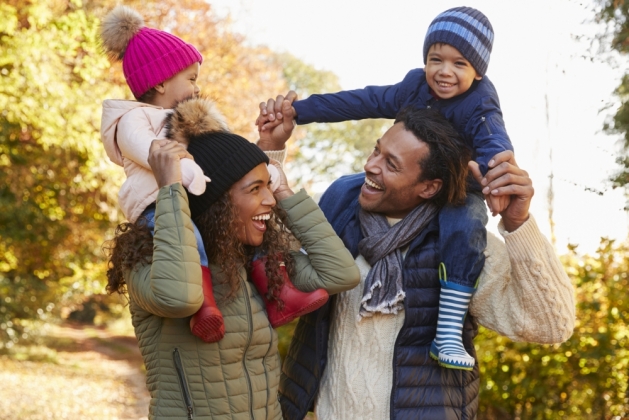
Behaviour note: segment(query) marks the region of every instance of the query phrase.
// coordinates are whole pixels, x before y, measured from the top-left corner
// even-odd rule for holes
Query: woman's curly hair
[[[129,272],[137,266],[143,264],[148,264],[152,262],[153,246],[153,240],[151,232],[147,225],[147,220],[143,217],[139,217],[135,223],[126,222],[117,226],[114,238],[108,241],[103,245],[103,249],[108,257],[107,277],[108,283],[106,287],[107,292],[111,294],[115,292],[122,294],[126,294],[126,289],[125,272]]]
[[[277,207],[272,208],[271,217],[267,222],[267,229],[264,234],[262,244],[258,247],[244,245],[238,239],[236,232],[240,227],[236,209],[228,192],[223,195],[203,213],[194,220],[199,229],[205,246],[208,259],[218,264],[225,275],[225,283],[230,285],[230,291],[223,300],[230,300],[238,290],[240,284],[239,267],[245,265],[249,273],[251,269],[251,262],[255,255],[266,257],[265,270],[268,280],[268,286],[267,299],[278,302],[278,309],[283,309],[283,303],[279,298],[280,290],[285,281],[280,267],[283,262],[290,278],[294,271],[294,262],[289,253],[290,245],[290,233],[285,227],[284,221],[286,217],[285,212]]]
[[[221,300],[226,301],[234,297],[240,286],[239,268],[244,265],[249,274],[251,267],[251,262],[255,254],[266,256],[265,270],[268,280],[268,290],[266,298],[272,301],[277,301],[278,309],[282,309],[284,304],[279,297],[280,290],[284,283],[284,279],[281,267],[284,263],[289,279],[294,273],[294,262],[290,254],[291,233],[285,227],[286,215],[284,211],[276,206],[272,210],[262,244],[258,248],[245,245],[239,241],[236,233],[239,226],[236,209],[228,191],[194,221],[201,234],[209,261],[219,265],[225,276],[224,282],[229,285],[229,293]],[[122,223],[117,227],[115,237],[103,246],[109,258],[107,274],[108,282],[106,289],[110,294],[116,292],[122,294],[126,293],[125,272],[129,272],[138,265],[151,263],[153,252],[153,239],[145,218],[141,217],[134,223]]]

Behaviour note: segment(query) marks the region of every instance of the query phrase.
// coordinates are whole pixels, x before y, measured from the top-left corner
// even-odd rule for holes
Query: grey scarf
[[[411,242],[427,225],[438,211],[438,207],[430,202],[425,202],[418,206],[402,220],[391,228],[385,216],[360,209],[359,216],[363,237],[358,246],[360,253],[371,266],[370,270],[365,280],[364,290],[359,313],[359,317],[371,317],[376,312],[397,314],[398,310],[403,309],[403,301],[405,297],[402,281],[402,257],[401,250]]]

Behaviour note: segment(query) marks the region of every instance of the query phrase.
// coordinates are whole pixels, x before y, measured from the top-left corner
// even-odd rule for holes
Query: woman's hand
[[[270,164],[274,166],[278,170],[280,179],[279,180],[279,185],[273,193],[276,200],[278,202],[290,196],[294,195],[294,193],[288,185],[287,179],[285,174],[281,165],[278,161],[271,159]]]
[[[518,167],[512,151],[505,151],[496,155],[489,163],[490,169],[484,177],[481,175],[477,162],[469,161],[469,168],[475,178],[483,188],[483,194],[495,197],[500,196],[509,196],[510,200],[508,206],[500,213],[502,218],[505,229],[509,232],[513,232],[528,220],[530,203],[535,191],[527,172]]]
[[[188,152],[184,146],[173,140],[163,139],[157,139],[152,141],[149,151],[148,163],[151,168],[157,182],[159,188],[169,185],[182,182],[181,168],[180,161],[183,157],[193,159],[192,155]]]
[[[296,112],[292,104],[297,98],[295,91],[290,91],[286,97],[278,95],[276,99],[270,99],[266,102],[260,103],[260,113],[256,121],[260,138],[257,144],[263,151],[276,150],[284,150],[286,142],[290,137],[294,128]]]

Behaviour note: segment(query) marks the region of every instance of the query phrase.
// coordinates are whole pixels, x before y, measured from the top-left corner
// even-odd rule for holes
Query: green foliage
[[[0,196],[0,347],[14,347],[37,331],[41,323],[83,308],[77,315],[101,320],[121,311],[129,316],[123,302],[112,297],[104,301],[95,295],[103,293],[105,262],[100,247],[122,216],[116,210],[116,195],[123,171],[110,165],[99,140],[100,110],[102,99],[130,97],[118,64],[111,65],[98,48],[98,18],[113,7],[114,1],[82,4],[80,0],[6,0],[0,4]],[[480,418],[493,419],[599,419],[628,418],[628,334],[629,300],[624,297],[629,287],[629,245],[603,241],[595,257],[568,255],[564,262],[576,288],[578,321],[573,337],[560,347],[515,343],[483,329],[476,342],[483,375]],[[203,0],[164,0],[142,8],[140,0],[126,2],[146,12],[147,25],[170,28],[199,47],[206,60],[202,70],[203,92],[217,99],[235,130],[251,136],[257,101],[291,88],[304,97],[314,93],[340,90],[335,74],[317,69],[287,54],[277,56],[267,49],[245,46],[244,40],[212,17],[210,6]],[[342,174],[360,170],[368,152],[390,122],[369,120],[299,128],[290,150],[292,165],[303,182],[329,181]],[[625,55],[629,50],[628,1],[601,0],[600,20],[610,22],[615,34],[612,46]],[[608,130],[624,134],[629,151],[629,74],[616,92],[623,102]],[[295,324],[280,328],[280,350],[284,356]],[[626,171],[615,181],[624,187],[629,181],[629,156],[621,159]],[[195,19],[203,19],[205,25],[194,25]]]
[[[102,100],[109,98],[131,98],[119,63],[110,63],[99,46],[99,19],[115,6],[114,0],[83,3],[79,0],[8,0],[0,4],[0,167],[0,351],[32,336],[38,328],[37,320],[45,322],[82,310],[91,320],[93,296],[104,292],[105,257],[100,247],[123,216],[117,211],[117,192],[124,176],[122,169],[112,165],[104,152],[99,135]],[[293,58],[286,69],[273,52],[265,48],[245,45],[243,36],[232,33],[227,23],[217,20],[206,0],[163,0],[146,7],[145,1],[131,0],[125,4],[141,10],[147,26],[166,28],[197,46],[205,58],[200,77],[203,93],[216,99],[234,131],[252,137],[257,104],[263,98],[287,90],[286,73],[305,74],[309,91],[321,91],[335,87],[336,77],[328,72],[319,72]],[[331,148],[333,152],[318,169],[321,174],[341,160],[350,161],[352,151],[343,143],[353,135],[346,131],[343,138],[337,132]],[[308,153],[310,146],[319,151],[326,145],[310,132],[303,153]],[[360,138],[375,138],[371,133],[361,133]],[[103,311],[98,309],[96,318],[102,318]],[[72,317],[83,316],[79,311]]]
[[[0,322],[0,341],[9,346],[30,334],[28,319],[46,319],[52,313],[58,316],[63,305],[81,300],[83,295],[100,292],[103,267],[102,255],[99,251],[104,232],[117,217],[112,186],[117,178],[109,173],[99,136],[101,97],[117,94],[117,87],[101,81],[110,64],[100,53],[97,40],[98,20],[81,9],[78,1],[57,3],[46,1],[9,1],[0,6],[0,50],[4,52],[0,57],[0,155]]]
[[[610,45],[611,49],[626,57],[629,52],[629,0],[597,0],[599,8],[596,14],[596,20],[606,25],[607,31],[598,37],[601,42]],[[629,152],[629,74],[626,70],[621,83],[615,91],[615,94],[620,101],[620,105],[610,121],[604,123],[604,129],[607,133],[620,135],[623,142],[623,155],[618,158],[617,162],[620,166],[619,172],[611,179],[615,187],[624,187],[629,184],[629,160],[627,156]]]
[[[480,418],[493,419],[620,419],[629,417],[628,381],[629,347],[629,301],[625,298],[629,285],[629,262],[628,245],[616,245],[613,241],[603,240],[595,256],[578,257],[574,254],[564,257],[564,265],[576,288],[577,320],[573,336],[563,345],[545,346],[513,342],[490,331],[483,329],[475,342],[482,374]]]

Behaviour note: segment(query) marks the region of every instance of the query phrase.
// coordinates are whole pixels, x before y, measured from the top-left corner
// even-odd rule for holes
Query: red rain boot
[[[266,295],[268,288],[268,279],[265,271],[266,257],[262,257],[252,262],[251,278],[256,288],[263,298],[265,303],[269,320],[273,328],[284,325],[301,316],[314,311],[324,305],[327,301],[329,297],[328,293],[323,289],[319,289],[309,293],[301,292],[293,285],[288,276],[284,265],[282,264],[280,269],[284,277],[285,284],[280,291],[280,298],[284,303],[284,307],[282,311],[278,310],[276,301],[270,302],[267,300]]]
[[[190,326],[193,334],[206,342],[216,342],[222,339],[225,333],[225,329],[223,317],[220,311],[217,307],[213,294],[211,275],[209,268],[201,265],[202,271],[202,282],[204,298],[201,308],[194,314],[190,320]]]

